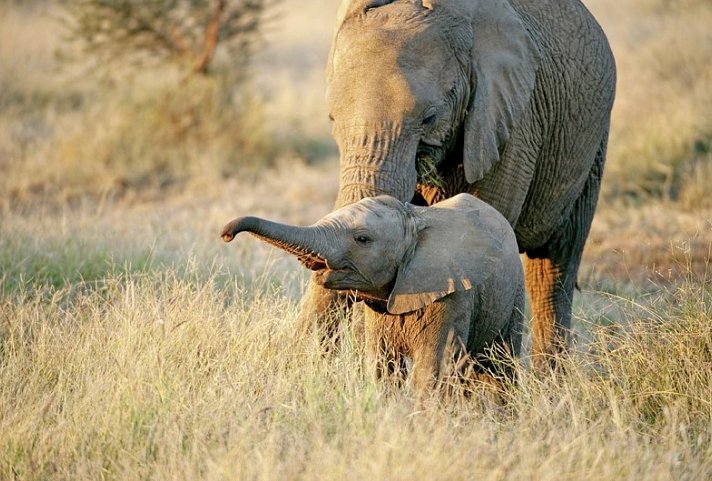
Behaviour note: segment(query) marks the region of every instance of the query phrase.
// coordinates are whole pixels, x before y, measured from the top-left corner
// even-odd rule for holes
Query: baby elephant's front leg
[[[469,333],[469,323],[461,316],[456,316],[457,312],[453,312],[453,305],[445,301],[435,303],[425,308],[422,314],[412,320],[412,325],[407,327],[411,334],[411,350],[413,362],[412,373],[412,380],[413,388],[417,391],[422,391],[434,388],[439,380],[445,359],[445,354],[457,354],[462,348]]]
[[[424,392],[432,389],[437,386],[444,349],[444,346],[434,345],[436,346],[423,346],[414,351],[411,377],[413,389],[418,392]]]
[[[367,308],[364,326],[365,348],[365,359],[367,371],[373,373],[378,381],[393,375],[403,376],[405,372],[405,361],[402,353],[394,341],[399,336],[393,332],[394,316],[386,314],[380,314]]]

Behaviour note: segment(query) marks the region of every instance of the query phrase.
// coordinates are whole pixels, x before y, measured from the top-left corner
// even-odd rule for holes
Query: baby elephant
[[[305,267],[315,272],[316,281],[328,289],[353,291],[366,305],[365,333],[367,354],[381,376],[383,369],[404,366],[406,357],[412,362],[411,373],[414,388],[420,390],[434,386],[439,377],[445,353],[454,350],[454,355],[467,354],[476,357],[492,347],[517,355],[520,351],[523,304],[523,273],[514,234],[506,219],[491,206],[468,194],[460,194],[429,207],[420,207],[403,203],[390,196],[367,198],[333,212],[309,227],[298,227],[280,224],[254,217],[244,217],[233,220],[224,227],[221,236],[225,242],[231,241],[238,232],[247,231],[268,242],[295,255]]]

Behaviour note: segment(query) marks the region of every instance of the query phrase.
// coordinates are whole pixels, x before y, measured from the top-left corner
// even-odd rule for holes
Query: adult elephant
[[[525,279],[533,310],[532,347],[535,363],[565,348],[571,322],[572,298],[581,256],[595,210],[604,163],[615,85],[615,64],[606,37],[588,10],[577,0],[346,0],[340,8],[327,71],[327,96],[334,136],[340,151],[340,184],[336,208],[383,193],[425,206],[462,192],[472,193],[498,209],[514,228],[520,251],[525,254]],[[336,295],[311,282],[305,304],[307,319],[321,318],[339,303]]]

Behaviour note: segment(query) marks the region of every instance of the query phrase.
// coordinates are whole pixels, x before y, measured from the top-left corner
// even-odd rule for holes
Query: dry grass
[[[637,201],[657,198],[677,200],[681,208],[693,209],[702,206],[710,207],[711,190],[708,180],[712,170],[712,91],[709,87],[712,81],[712,3],[702,0],[676,1],[654,0],[640,0],[624,3],[611,0],[598,0],[588,2],[600,19],[611,41],[618,67],[618,92],[612,121],[613,125],[603,194],[608,199],[623,197]]]
[[[676,203],[652,201],[636,208],[626,208],[617,203],[615,207],[603,206],[594,220],[585,251],[587,262],[580,276],[588,284],[600,289],[604,287],[606,280],[615,280],[633,284],[644,290],[657,289],[662,285],[670,285],[683,278],[689,277],[697,280],[712,279],[712,210],[701,208],[691,211],[681,210]]]
[[[575,304],[576,348],[557,373],[534,375],[522,367],[519,382],[499,401],[474,386],[455,386],[450,395],[418,401],[408,390],[374,382],[363,368],[361,347],[348,336],[336,354],[323,357],[315,339],[293,337],[298,303],[307,275],[293,260],[247,236],[226,247],[218,238],[219,227],[233,216],[247,213],[306,224],[328,212],[336,195],[338,167],[333,161],[310,165],[316,158],[333,156],[323,102],[323,69],[336,3],[317,0],[299,4],[289,0],[267,36],[271,43],[258,61],[250,110],[231,112],[218,101],[198,101],[189,133],[165,121],[183,118],[184,100],[168,101],[150,79],[142,79],[135,89],[106,90],[89,79],[73,82],[55,69],[56,24],[41,1],[31,10],[11,2],[0,6],[0,337],[0,479],[45,480],[106,479],[384,479],[699,480],[712,478],[712,281],[709,272],[712,225],[707,177],[710,161],[703,144],[709,141],[709,9],[706,1],[588,1],[608,32],[618,60],[620,80],[604,197],[591,232]],[[214,118],[254,126],[252,145],[235,141]],[[249,169],[250,155],[271,155],[274,166],[257,173]],[[198,85],[183,92],[214,99],[211,87]]]
[[[335,356],[322,357],[315,338],[294,338],[295,304],[265,277],[246,285],[221,271],[166,272],[113,274],[92,285],[77,283],[58,289],[29,284],[3,297],[2,368],[0,372],[0,477],[24,479],[404,479],[707,479],[712,473],[712,398],[709,386],[712,333],[711,291],[690,286],[676,292],[674,302],[660,301],[642,317],[632,308],[629,330],[613,326],[592,328],[589,355],[579,354],[563,362],[563,373],[535,377],[523,369],[519,386],[511,388],[504,403],[495,402],[477,392],[417,402],[407,390],[393,390],[372,381],[362,367],[362,352],[348,339]]]
[[[298,301],[306,275],[294,262],[249,237],[227,246],[216,237],[220,225],[237,213],[247,211],[303,223],[323,215],[334,192],[321,192],[322,185],[337,172],[304,166],[289,174],[274,175],[263,185],[236,180],[198,202],[192,193],[166,202],[132,205],[112,202],[62,210],[7,212],[0,227],[0,269],[4,274],[0,306],[0,479],[345,479],[661,479],[705,479],[712,475],[712,392],[710,388],[712,340],[712,286],[697,279],[640,293],[586,290],[577,298],[576,319],[579,347],[559,372],[536,377],[525,368],[502,404],[477,391],[468,395],[460,388],[445,398],[418,403],[410,392],[374,382],[364,370],[360,346],[348,339],[332,357],[323,357],[315,339],[294,337]],[[605,271],[596,280],[616,280],[630,289],[639,284]],[[605,225],[603,215],[598,229],[624,232],[629,226]],[[291,202],[264,202],[275,190]],[[594,244],[594,251],[604,257],[613,246]],[[294,174],[310,181],[299,188],[291,182]],[[311,211],[296,200],[310,198]],[[640,217],[640,223],[652,222],[652,213]]]

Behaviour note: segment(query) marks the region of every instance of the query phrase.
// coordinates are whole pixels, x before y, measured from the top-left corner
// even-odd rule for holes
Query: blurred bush
[[[150,61],[178,63],[197,74],[208,74],[218,48],[224,49],[229,57],[232,72],[239,72],[248,64],[258,38],[266,4],[264,0],[71,0],[67,4],[68,12],[66,24],[70,39],[81,43],[82,58],[88,56],[96,60],[99,65],[126,60],[139,63]]]
[[[270,142],[264,129],[264,108],[250,80],[250,61],[261,41],[260,32],[268,5],[266,0],[166,0],[145,2],[134,0],[69,0],[64,7],[41,3],[7,7],[8,17],[0,23],[13,23],[12,38],[21,54],[0,51],[0,73],[0,160],[5,174],[0,182],[3,203],[54,200],[61,202],[87,195],[155,195],[160,189],[183,188],[193,181],[201,185],[226,176],[254,171],[277,160],[281,147]],[[29,69],[22,52],[35,36],[43,41],[36,49],[44,54]],[[21,27],[25,21],[34,22],[40,17],[38,24],[55,30],[38,35],[37,27]],[[55,58],[44,51],[64,35]]]
[[[151,197],[169,189],[183,190],[192,183],[201,185],[238,174],[249,174],[275,162],[281,153],[280,146],[272,145],[264,131],[263,106],[247,89],[234,85],[226,77],[189,78],[174,86],[136,85],[128,89],[100,89],[86,96],[77,110],[63,110],[59,101],[49,104],[44,115],[29,115],[21,122],[25,127],[16,131],[13,140],[27,137],[23,144],[16,144],[14,161],[9,162],[7,175],[0,183],[0,190],[5,190],[5,200],[23,202],[39,200],[64,202],[87,195],[134,196]]]

